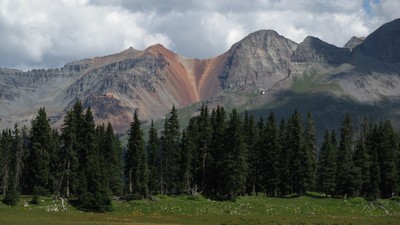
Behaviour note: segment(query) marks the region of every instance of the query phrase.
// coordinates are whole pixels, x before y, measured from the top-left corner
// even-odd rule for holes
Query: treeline
[[[127,147],[123,148],[114,133],[111,124],[95,126],[90,108],[84,111],[79,101],[66,116],[60,132],[51,129],[44,108],[40,109],[29,130],[27,128],[2,131],[1,142],[1,185],[4,196],[4,203],[14,205],[18,200],[19,193],[32,194],[34,203],[41,195],[53,195],[73,198],[78,209],[90,211],[107,211],[112,209],[112,196],[122,196],[127,199],[146,198],[159,194],[175,195],[180,194],[196,195],[200,193],[214,199],[232,199],[239,195],[265,193],[269,196],[297,194],[301,195],[308,191],[318,191],[327,195],[348,197],[359,196],[373,199],[380,198],[389,198],[398,194],[400,182],[399,135],[392,126],[390,120],[375,125],[366,119],[354,129],[350,116],[346,114],[338,138],[334,131],[326,131],[321,149],[317,149],[315,124],[310,112],[304,119],[297,110],[288,118],[278,121],[272,111],[265,120],[261,118],[257,121],[246,112],[243,116],[235,110],[228,114],[221,106],[210,111],[204,104],[201,108],[199,115],[192,117],[186,129],[181,129],[176,109],[173,107],[164,124],[163,130],[157,131],[152,120],[148,133],[144,134],[136,111],[130,128]]]

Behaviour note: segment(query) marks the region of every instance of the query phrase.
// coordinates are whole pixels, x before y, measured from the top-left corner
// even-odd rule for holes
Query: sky
[[[271,29],[298,43],[302,42],[306,36],[315,36],[329,43],[341,47],[353,36],[366,36],[383,24],[400,17],[400,0],[191,0],[29,0],[0,0],[0,67],[15,68],[25,70],[36,68],[55,68],[76,60],[117,53],[131,47],[142,50],[151,45],[158,43],[185,57],[203,59],[217,56],[225,52],[234,44],[252,32],[263,29]]]

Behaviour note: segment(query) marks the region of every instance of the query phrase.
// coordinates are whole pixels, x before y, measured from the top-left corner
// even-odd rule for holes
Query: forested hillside
[[[39,203],[40,196],[50,196],[70,198],[76,207],[85,211],[105,212],[112,209],[112,196],[119,196],[127,200],[133,199],[150,198],[157,194],[175,195],[179,194],[196,195],[201,194],[210,198],[220,200],[229,200],[241,195],[264,193],[269,196],[291,195],[295,194],[300,196],[310,191],[317,191],[327,195],[347,198],[358,196],[373,200],[380,198],[390,198],[399,194],[400,177],[399,142],[399,134],[392,126],[390,120],[372,124],[367,118],[358,124],[353,122],[348,114],[344,119],[340,131],[326,130],[320,150],[316,144],[316,135],[315,124],[311,112],[303,116],[295,110],[289,118],[278,119],[273,112],[257,121],[247,113],[241,115],[235,110],[228,112],[218,106],[210,111],[205,104],[201,107],[199,115],[192,117],[187,127],[181,127],[175,106],[165,120],[164,128],[158,133],[152,121],[148,134],[143,132],[137,110],[130,127],[127,147],[123,146],[114,133],[111,124],[95,126],[90,107],[86,111],[78,100],[67,114],[60,130],[52,130],[44,108],[40,108],[30,128],[26,127],[2,130],[0,141],[0,182],[5,204],[16,205],[20,194],[33,195],[32,203]]]

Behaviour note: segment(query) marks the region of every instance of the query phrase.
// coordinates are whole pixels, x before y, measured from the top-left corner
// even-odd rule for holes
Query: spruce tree
[[[257,196],[259,191],[265,191],[264,179],[265,175],[264,171],[265,165],[265,154],[266,144],[263,137],[265,137],[265,126],[264,121],[262,117],[261,116],[259,120],[257,123],[256,145],[255,145],[253,150],[249,154],[249,163],[253,164],[252,169],[253,171],[249,171],[249,176],[253,176],[254,184],[254,190]],[[280,149],[281,148],[277,149],[278,155],[278,165],[279,163],[279,159]],[[279,168],[277,168],[278,170],[278,176],[279,174]],[[278,138],[278,143],[279,141],[279,136]],[[250,166],[249,169],[250,170]]]
[[[305,128],[304,133],[304,153],[303,153],[305,157],[304,163],[305,179],[305,189],[308,190],[315,190],[316,168],[317,161],[316,159],[317,155],[316,146],[316,133],[314,121],[311,112],[307,112],[307,119]]]
[[[194,194],[196,193],[192,193],[193,175],[193,171],[192,164],[193,154],[195,147],[195,146],[191,138],[190,133],[186,132],[186,130],[182,130],[181,151],[181,155],[180,160],[181,158],[180,164],[179,162],[181,168],[179,173],[180,183],[178,190],[181,192],[189,194]]]
[[[304,147],[303,131],[302,126],[302,121],[300,113],[296,110],[291,117],[290,124],[290,136],[288,142],[289,146],[288,147],[291,153],[290,169],[292,181],[293,192],[299,194],[297,195],[302,195],[306,190],[306,168],[307,154],[305,154]]]
[[[212,168],[212,162],[214,159],[212,158],[210,146],[212,137],[212,128],[210,123],[210,119],[208,107],[204,104],[202,104],[200,115],[196,117],[196,126],[198,130],[194,140],[197,147],[197,151],[196,149],[198,160],[196,160],[200,163],[201,169],[201,174],[199,174],[199,178],[201,178],[201,188],[205,193],[209,193],[210,184],[210,175]]]
[[[379,196],[380,198],[380,189],[379,185],[381,180],[380,170],[379,153],[378,155],[380,142],[379,139],[383,136],[380,132],[380,130],[376,124],[374,128],[369,131],[366,140],[368,154],[370,158],[369,177],[369,183],[367,186],[366,195],[373,200],[376,200]]]
[[[48,186],[49,182],[50,164],[50,153],[52,150],[52,130],[49,124],[45,108],[40,108],[36,117],[32,122],[31,127],[31,145],[29,150],[28,157],[25,163],[25,171],[27,175],[25,178],[26,184],[26,194],[33,194],[43,195],[48,194],[49,187]],[[34,193],[34,189],[36,192],[38,193]]]
[[[279,140],[280,146],[279,163],[280,167],[279,172],[280,175],[279,180],[279,191],[281,195],[285,195],[293,193],[292,192],[292,181],[291,176],[290,165],[292,154],[289,141],[291,137],[291,120],[290,117],[286,124],[284,120],[285,119],[282,119],[279,127]]]
[[[249,115],[247,111],[245,111],[245,114],[243,122],[243,133],[244,141],[246,145],[246,151],[248,154],[248,166],[249,166],[248,170],[246,186],[246,193],[251,194],[256,192],[257,174],[257,170],[255,161],[257,160],[257,150],[256,145],[258,141],[258,134],[257,127],[255,123],[254,118],[253,116]]]
[[[50,192],[54,194],[57,197],[61,196],[60,195],[61,182],[61,177],[64,172],[64,168],[62,162],[63,162],[61,148],[61,139],[60,135],[56,129],[52,129],[51,133],[52,139],[52,145],[50,146],[49,153],[50,160],[49,165],[49,188]]]
[[[162,163],[161,168],[163,178],[162,182],[165,181],[165,190],[167,194],[172,194],[177,192],[178,188],[178,183],[179,178],[178,174],[180,169],[179,164],[180,160],[180,145],[181,135],[179,122],[176,108],[174,105],[170,113],[170,117],[167,119],[162,132],[161,144],[162,148]]]
[[[3,131],[1,139],[2,144],[0,149],[4,149],[2,159],[5,161],[2,161],[4,171],[2,171],[3,179],[3,192],[4,196],[3,203],[8,205],[15,206],[18,204],[19,198],[19,193],[17,189],[17,184],[18,174],[17,170],[18,164],[18,156],[21,152],[21,139],[19,130],[17,126],[15,126],[14,133],[14,138],[10,130]]]
[[[386,121],[380,126],[381,134],[382,134],[378,152],[378,154],[380,165],[380,176],[381,174],[380,184],[381,196],[384,198],[391,198],[397,191],[398,178],[398,174],[396,166],[396,158],[399,146],[397,135],[392,126],[391,121]]]
[[[77,133],[78,127],[82,126],[82,124],[76,124],[76,114],[71,109],[66,115],[64,119],[64,123],[62,128],[61,139],[62,146],[60,156],[61,160],[62,158],[61,164],[63,168],[59,183],[63,186],[62,190],[64,195],[69,198],[72,193],[75,193],[77,187],[78,181],[77,176],[79,163],[78,160],[78,148]]]
[[[137,195],[143,198],[146,198],[148,194],[148,188],[147,184],[148,180],[147,165],[145,150],[145,145],[143,137],[143,133],[141,127],[140,121],[138,117],[138,111],[136,110],[134,114],[133,123],[132,121],[129,134],[127,150],[125,160],[125,178],[127,182],[127,190],[128,194],[132,195]]]
[[[150,195],[154,195],[158,193],[159,175],[159,149],[160,145],[156,128],[155,129],[153,120],[151,120],[151,124],[148,135],[148,140],[146,148],[147,149],[148,163],[148,168],[149,176],[148,185],[149,193]]]
[[[278,188],[279,180],[279,156],[280,152],[279,141],[279,135],[277,126],[275,116],[272,111],[269,116],[266,124],[264,133],[262,137],[264,149],[262,158],[264,163],[262,173],[264,176],[263,182],[264,184],[264,189],[267,195],[275,196]]]
[[[223,186],[222,181],[223,179],[221,171],[224,170],[222,160],[224,156],[225,142],[224,144],[225,139],[226,121],[226,113],[224,108],[220,106],[216,106],[218,107],[212,111],[211,122],[212,126],[211,153],[211,158],[215,160],[212,161],[211,168],[212,168],[207,175],[209,178],[209,182],[208,186],[210,186],[211,193],[210,194],[216,197],[221,195]]]
[[[83,130],[85,142],[79,144],[83,146],[84,151],[79,153],[80,162],[80,171],[79,173],[80,183],[78,187],[78,208],[85,211],[104,212],[112,210],[112,206],[111,193],[109,189],[109,184],[105,164],[96,142],[96,129],[92,113],[90,108],[88,108],[84,116],[83,126],[80,128]]]
[[[352,130],[352,124],[350,116],[347,114],[344,120],[342,125],[340,137],[341,137],[340,142],[339,149],[337,157],[337,161],[336,190],[338,194],[344,196],[345,198],[348,196],[354,196],[355,192],[355,185],[354,180],[355,174],[354,165],[352,159],[352,139],[353,135]]]
[[[234,109],[230,115],[230,119],[227,123],[227,127],[225,131],[224,149],[220,159],[221,161],[221,168],[220,172],[222,183],[221,197],[230,199],[234,199],[238,195],[245,191],[245,185],[248,166],[247,163],[247,157],[245,145],[242,134],[242,122],[240,117],[235,109]]]
[[[111,124],[112,123],[108,123],[104,135],[104,148],[102,152],[103,157],[105,161],[106,166],[109,180],[109,185],[111,192],[112,190],[113,195],[118,196],[122,194],[123,185],[122,180],[123,175],[122,170],[123,172],[122,153],[122,149],[120,140],[114,134],[113,128]]]
[[[11,173],[12,175],[12,155],[13,147],[12,132],[10,129],[6,129],[1,132],[1,152],[0,159],[1,165],[0,163],[1,183],[2,190],[3,195],[6,195],[7,191],[7,187],[9,186],[9,178]]]
[[[360,172],[359,177],[360,175],[360,182],[357,186],[356,184],[356,190],[359,194],[361,196],[365,196],[367,194],[369,185],[371,181],[370,180],[370,171],[371,161],[370,156],[368,153],[367,146],[367,142],[368,126],[369,128],[368,122],[366,118],[364,118],[362,122],[358,137],[356,141],[355,150],[353,156],[353,160],[355,168],[357,168]]]
[[[329,195],[333,196],[335,192],[336,180],[336,149],[337,151],[335,136],[334,132],[330,133],[329,131],[325,131],[324,140],[321,149],[318,162],[317,179],[317,183],[318,191],[325,193],[325,195]]]

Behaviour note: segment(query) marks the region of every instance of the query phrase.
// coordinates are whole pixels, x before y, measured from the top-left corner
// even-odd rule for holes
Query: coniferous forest
[[[199,115],[191,118],[187,127],[182,130],[176,110],[174,106],[166,118],[162,130],[157,132],[153,120],[147,133],[142,130],[140,119],[136,110],[128,135],[127,145],[123,146],[110,125],[95,125],[90,108],[85,110],[78,100],[71,110],[66,114],[63,126],[58,130],[52,129],[44,108],[40,108],[30,128],[25,127],[3,130],[0,139],[0,185],[5,204],[14,205],[18,203],[20,194],[33,195],[31,203],[39,205],[41,196],[50,196],[67,198],[79,209],[86,211],[104,212],[112,210],[112,200],[114,195],[128,200],[133,199],[150,198],[158,194],[173,195],[185,194],[194,195],[200,194],[216,200],[230,200],[241,195],[257,195],[262,192],[269,196],[296,195],[300,196],[310,191],[320,192],[330,197],[364,197],[368,199],[389,198],[399,194],[400,184],[399,134],[393,127],[390,121],[373,123],[366,119],[359,123],[354,123],[349,115],[346,115],[339,131],[331,130],[317,132],[312,114],[302,115],[297,111],[293,112],[289,118],[284,118],[278,121],[273,112],[257,120],[246,112],[243,116],[235,110],[227,113],[222,106],[211,110],[202,105]],[[317,133],[323,133],[322,143],[317,146]]]

